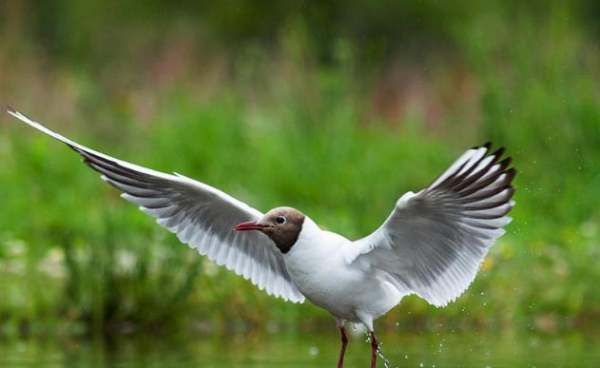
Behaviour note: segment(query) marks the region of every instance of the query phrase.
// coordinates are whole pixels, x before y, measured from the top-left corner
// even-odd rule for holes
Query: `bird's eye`
[[[276,219],[275,219],[278,224],[285,224],[287,220],[286,217],[282,216],[277,216]]]

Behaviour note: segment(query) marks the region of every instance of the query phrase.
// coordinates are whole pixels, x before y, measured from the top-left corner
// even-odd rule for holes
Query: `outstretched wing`
[[[370,235],[355,242],[357,247],[352,247],[348,258],[350,262],[359,262],[384,272],[402,293],[415,293],[434,305],[443,306],[460,296],[473,280],[481,262],[489,249],[504,232],[503,228],[512,219],[506,215],[515,204],[511,199],[514,191],[511,183],[516,173],[515,168],[509,168],[511,158],[500,160],[503,153],[503,148],[489,154],[490,144],[481,147],[469,149],[427,188],[415,194],[410,191],[400,198],[391,214],[380,228]]]
[[[121,197],[139,206],[141,210],[157,219],[157,223],[176,234],[180,241],[188,245],[218,264],[249,280],[260,289],[272,295],[294,302],[303,302],[304,297],[298,290],[288,274],[281,254],[270,239],[260,232],[237,232],[233,230],[234,225],[244,221],[257,220],[262,217],[262,213],[255,209],[217,189],[178,174],[172,175],[152,170],[117,159],[90,149],[68,139],[31,120],[19,112],[7,111],[21,121],[66,144],[82,156],[86,164],[101,174],[102,179],[123,192]]]

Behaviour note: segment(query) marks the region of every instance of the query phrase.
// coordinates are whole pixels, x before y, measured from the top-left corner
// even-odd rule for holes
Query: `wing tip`
[[[490,150],[492,146],[492,145],[491,141],[486,141],[486,142],[480,145],[474,146],[473,145],[470,149],[476,150],[481,148],[485,148],[486,150]]]
[[[506,150],[504,146],[502,146],[500,147],[490,154],[492,156],[496,158],[496,160],[502,157]]]
[[[506,147],[505,146],[501,146],[494,151],[488,154],[491,156],[493,156],[497,159],[500,159],[506,151]],[[483,144],[478,146],[474,146],[470,148],[473,150],[477,150],[478,149],[485,148],[487,152],[491,151],[491,149],[493,145],[491,141],[488,141]],[[500,161],[500,163],[502,163],[506,161],[508,163],[506,167],[512,162],[512,158],[509,156]]]
[[[502,171],[506,170],[506,168],[508,168],[512,162],[512,158],[513,157],[509,156],[500,161],[499,164],[502,169]]]
[[[35,129],[65,144],[74,149],[77,145],[76,143],[63,136],[52,130],[46,127],[42,124],[30,118],[24,114],[8,106],[5,111],[10,115],[22,122]]]
[[[9,105],[8,105],[5,107],[5,111],[10,115],[15,118],[24,122],[29,123],[30,119],[25,116],[25,115],[13,108]]]
[[[503,172],[507,175],[507,182],[510,184],[517,174],[517,172],[516,168],[512,167]],[[512,185],[511,186],[512,188]]]

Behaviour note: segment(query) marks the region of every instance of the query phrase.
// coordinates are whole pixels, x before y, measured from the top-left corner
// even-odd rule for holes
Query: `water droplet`
[[[388,358],[384,356],[382,349],[382,345],[380,342],[378,348],[376,352],[379,357],[383,360],[384,366],[386,368],[391,368],[391,364]]]
[[[319,350],[318,347],[314,346],[313,346],[309,348],[309,355],[311,356],[315,356],[319,354]]]

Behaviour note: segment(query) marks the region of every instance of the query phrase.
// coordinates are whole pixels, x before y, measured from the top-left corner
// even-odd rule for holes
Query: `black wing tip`
[[[484,144],[476,146],[471,147],[471,149],[487,148],[485,149],[490,150],[492,146],[492,145],[491,141],[486,141]]]
[[[496,159],[500,159],[498,158],[502,157],[506,150],[504,146],[503,146],[501,147],[500,147],[490,154],[490,155],[495,157]]]
[[[512,158],[513,157],[509,156],[500,161],[499,163],[502,168],[502,170],[504,170],[509,167],[512,162]]]
[[[513,167],[510,168],[504,172],[509,178],[509,181],[513,181],[511,180],[516,176],[517,172],[517,170]]]
[[[506,187],[512,189],[513,194],[515,190],[512,184],[512,183],[514,179],[517,174],[517,170],[513,167],[512,167],[502,172],[505,176],[506,175],[504,182],[506,183]]]
[[[500,159],[505,153],[506,151],[506,147],[504,146],[500,146],[492,152],[487,154],[486,156],[488,155],[496,157],[496,159]],[[491,151],[492,145],[491,141],[487,141],[487,142],[479,146],[475,146],[471,148],[473,149],[486,148],[487,152]],[[509,159],[509,163],[511,162],[512,158],[508,157],[507,158]]]

